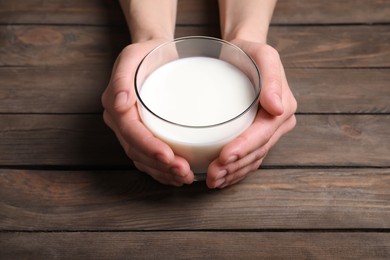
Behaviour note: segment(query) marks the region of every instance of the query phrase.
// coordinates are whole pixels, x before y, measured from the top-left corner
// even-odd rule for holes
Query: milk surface
[[[250,107],[256,95],[256,91],[247,76],[234,66],[221,60],[205,57],[192,57],[181,59],[165,64],[150,75],[144,82],[140,91],[140,96],[144,104],[155,114],[164,119],[162,120],[143,108],[140,111],[143,122],[155,135],[170,145],[174,152],[188,160],[194,172],[207,172],[207,168],[210,162],[218,157],[219,152],[223,146],[237,136],[251,124],[257,111],[256,106],[246,113],[237,118],[241,114]]]

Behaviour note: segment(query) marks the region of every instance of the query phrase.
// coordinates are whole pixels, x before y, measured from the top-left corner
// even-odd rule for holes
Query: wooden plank
[[[286,73],[289,85],[293,92],[298,103],[298,113],[390,113],[390,108],[389,98],[390,96],[390,89],[389,85],[390,79],[390,71],[386,69],[286,69]]]
[[[110,66],[120,50],[130,42],[126,28],[57,26],[0,26],[0,66],[41,66],[70,65],[74,66],[101,65]],[[390,67],[390,26],[342,26],[310,27],[295,26],[291,27],[271,27],[269,39],[270,43],[279,50],[285,66],[294,68],[305,67],[317,68],[322,67],[348,68],[359,67]],[[217,29],[213,27],[181,27],[177,32],[177,36],[200,35],[210,35],[217,36]]]
[[[0,164],[13,165],[38,165],[42,164],[47,165],[96,165],[109,165],[114,164],[127,165],[131,165],[130,161],[125,156],[115,137],[109,129],[105,126],[101,115],[65,115],[61,116],[51,115],[2,115],[0,120],[2,127],[0,135],[0,153],[1,155]]]
[[[359,68],[364,67],[390,67],[390,26],[338,26],[304,27],[298,26],[296,27],[274,27],[270,29],[269,38],[270,45],[275,47],[280,53],[284,66],[289,67],[355,67]],[[375,41],[386,41],[381,44],[376,44]]]
[[[0,1],[0,23],[11,24],[52,24],[105,25],[110,24],[121,25],[125,23],[120,7],[117,1],[107,0],[69,0],[65,2],[54,1],[24,0],[23,4],[17,1]],[[279,0],[272,20],[272,24],[321,24],[336,23],[340,24],[345,23],[383,23],[390,22],[389,14],[390,8],[388,1],[378,0],[347,0],[342,2],[335,0],[325,2],[321,0],[301,0],[297,1]],[[218,10],[217,1],[201,0],[179,0],[178,7],[177,24],[193,25],[218,23]]]
[[[101,115],[0,115],[1,126],[0,131],[0,165],[101,165],[110,165],[124,166],[129,165],[129,161],[124,155],[122,150],[113,134],[104,124]],[[298,124],[294,131],[283,137],[277,145],[271,150],[263,164],[267,166],[376,166],[389,167],[390,141],[390,129],[389,125],[390,115],[384,114],[382,115],[297,115]]]
[[[0,66],[50,66],[71,64],[81,66],[89,64],[99,64],[112,65],[120,50],[127,45],[130,41],[129,35],[125,28],[94,27],[48,26],[0,26],[0,57]]]
[[[325,2],[321,0],[301,0],[297,1],[283,0],[278,0],[272,21],[273,24],[329,24],[334,23],[338,24],[349,23],[365,23],[369,24],[376,23],[386,23],[390,22],[389,11],[390,13],[390,3],[385,0],[347,0],[341,1],[333,0]]]
[[[57,1],[24,0],[23,3],[18,1],[0,1],[0,23],[7,24],[54,24],[93,25],[123,24],[125,26],[126,23],[119,4],[119,1],[111,0],[79,0]]]
[[[390,130],[389,125],[390,119],[390,115],[308,115],[297,117],[297,127],[280,141],[269,154],[263,163],[266,165],[288,165],[292,166],[296,165],[319,166],[317,165],[330,166],[390,166],[390,138]]]
[[[111,71],[111,67],[100,67],[96,66],[91,68],[77,68],[67,67],[63,68],[39,67],[22,68],[18,67],[0,67],[1,86],[0,91],[0,113],[102,113],[100,97],[108,83]],[[390,71],[386,69],[287,69],[286,73],[291,87],[299,104],[298,113],[390,113],[390,105],[388,101],[390,94],[389,84],[390,80]]]
[[[284,229],[289,230],[324,229],[362,229],[390,229],[390,169],[352,169],[265,169],[254,172],[239,184],[222,190],[210,190],[201,182],[179,188],[160,185],[146,175],[136,171],[94,171],[0,170],[0,231],[86,231],[90,230],[103,231],[210,230],[241,230]]]
[[[154,232],[142,233],[126,232],[117,233],[113,232],[96,233],[92,232],[56,233],[41,233],[0,233],[0,239],[5,242],[0,244],[0,256],[5,259],[23,259],[27,258],[54,259],[86,258],[91,259],[201,259],[209,258],[214,259],[346,259],[388,259],[390,252],[390,233],[366,233],[362,232],[350,233],[346,232],[334,233],[305,233],[301,232],[287,233],[283,232],[279,233],[263,232],[259,233],[231,232]]]
[[[91,68],[76,68],[68,67],[62,68],[40,67],[0,67],[1,88],[0,89],[0,113],[102,113],[101,96],[109,81],[112,68],[95,66]]]

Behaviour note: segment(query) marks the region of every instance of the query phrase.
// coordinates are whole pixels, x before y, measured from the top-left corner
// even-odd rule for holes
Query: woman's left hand
[[[260,103],[259,109],[253,124],[238,137],[224,146],[218,158],[209,165],[207,177],[207,186],[211,188],[223,188],[236,183],[243,179],[251,172],[258,169],[271,147],[275,145],[280,138],[295,127],[296,123],[295,113],[297,108],[297,103],[289,87],[281,60],[277,51],[267,44],[246,41],[239,39],[235,39],[231,42],[240,47],[250,55],[258,65],[262,80],[262,86],[259,103]]]

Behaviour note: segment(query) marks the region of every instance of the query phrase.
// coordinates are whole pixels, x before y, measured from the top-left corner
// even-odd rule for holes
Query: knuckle
[[[106,101],[107,97],[106,90],[102,93],[101,98],[101,103],[104,109],[106,106]]]
[[[240,144],[241,147],[247,147],[250,142],[251,144],[251,138],[248,134],[244,133],[239,136],[238,136],[236,140],[238,144]],[[247,153],[245,150],[246,149],[239,149],[238,153],[237,155],[239,159],[244,157]]]
[[[134,159],[133,163],[136,168],[140,171],[142,172],[146,172],[146,168],[143,164],[138,161],[135,161]]]
[[[261,159],[267,155],[269,150],[269,148],[265,146],[262,147],[256,151],[255,156],[253,161],[257,161]]]
[[[226,166],[226,170],[228,174],[227,173],[227,178],[230,178],[228,177],[234,174],[234,173],[238,168],[238,163],[236,162],[237,163],[232,163]]]
[[[133,150],[129,145],[128,147],[124,147],[125,152],[129,159],[130,158],[135,164],[136,161],[139,165],[140,163],[141,157],[140,159],[139,153],[133,151]]]
[[[109,117],[110,117],[110,116],[106,110],[104,110],[103,115],[103,120],[106,125],[111,126],[111,121]]]
[[[262,159],[260,160],[255,161],[253,164],[252,163],[249,169],[250,172],[256,171],[260,166],[262,161]]]
[[[107,87],[104,91],[101,97],[101,103],[103,107],[103,108],[107,109],[108,105],[108,90],[110,86],[107,86]]]
[[[276,76],[277,75],[273,75],[275,76],[269,77],[268,82],[268,86],[271,87],[272,91],[277,92],[279,91],[279,89],[282,85],[282,80],[281,78]]]
[[[263,145],[267,144],[274,134],[275,133],[273,129],[268,129],[264,131],[263,134],[263,140],[262,145],[265,146]]]
[[[291,119],[291,128],[294,128],[296,126],[297,122],[296,116],[294,114]]]
[[[264,52],[271,56],[276,57],[274,58],[280,59],[280,55],[278,51],[274,48],[271,46],[267,44],[268,45],[265,45],[263,46],[264,50]]]
[[[296,113],[298,106],[297,100],[296,100],[294,96],[292,96],[291,101],[291,111],[292,113]]]
[[[119,56],[120,57],[124,55],[131,54],[133,53],[135,47],[139,45],[137,44],[130,44],[126,46],[125,46],[120,53]]]

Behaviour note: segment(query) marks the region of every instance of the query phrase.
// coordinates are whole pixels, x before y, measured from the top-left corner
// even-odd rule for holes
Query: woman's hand
[[[261,74],[262,84],[259,109],[253,124],[238,137],[224,147],[221,152],[219,158],[213,161],[208,168],[207,183],[208,187],[213,188],[223,188],[238,182],[245,178],[249,173],[259,168],[263,160],[273,145],[285,134],[294,128],[296,122],[295,113],[297,106],[296,101],[288,85],[283,67],[278,52],[273,48],[267,44],[247,41],[235,38],[232,42],[243,49],[254,59],[258,66]]]
[[[155,39],[129,45],[119,55],[114,65],[110,81],[102,97],[102,102],[105,110],[103,115],[105,123],[113,130],[127,155],[134,163],[139,170],[148,174],[160,183],[178,186],[192,183],[194,177],[186,160],[174,154],[171,148],[166,144],[155,137],[144,125],[141,121],[137,109],[134,85],[134,78],[137,67],[144,56],[152,49],[158,45],[166,41],[166,39]]]

